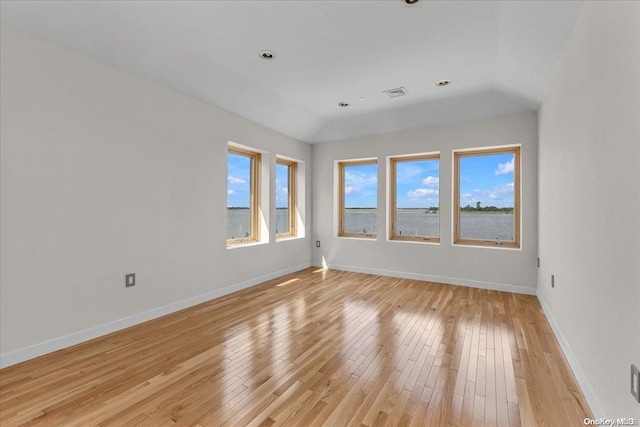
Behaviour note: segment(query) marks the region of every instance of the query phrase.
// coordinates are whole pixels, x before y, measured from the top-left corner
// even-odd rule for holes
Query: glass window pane
[[[344,170],[344,222],[343,227],[344,233],[365,234],[377,234],[377,164],[359,164],[357,165],[345,165]]]
[[[459,223],[460,239],[502,241],[514,242],[515,238],[515,196],[514,191],[515,165],[516,157],[514,153],[502,153],[496,154],[461,156],[459,160],[459,198],[460,202]]]
[[[399,160],[395,162],[395,203],[396,207],[395,216],[395,237],[439,238],[439,159],[422,159],[420,160]]]
[[[236,239],[251,237],[251,166],[252,158],[247,155],[243,155],[232,152],[228,152],[227,181],[227,239]]]
[[[290,197],[289,193],[290,189],[290,184],[289,180],[290,174],[290,166],[285,164],[277,163],[276,166],[276,234],[286,234],[290,233],[290,224],[289,209]]]

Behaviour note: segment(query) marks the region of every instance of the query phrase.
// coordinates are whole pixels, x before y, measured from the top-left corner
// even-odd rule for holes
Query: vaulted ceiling
[[[360,1],[135,1],[2,1],[0,13],[2,25],[46,41],[231,112],[299,140],[311,143],[401,130],[454,121],[535,110],[539,107],[583,3],[578,1],[421,1],[410,7],[401,0]],[[405,87],[409,95],[390,99],[383,90]],[[276,59],[264,60],[257,54],[264,49],[276,52]],[[451,79],[453,84],[438,88],[436,80]],[[340,101],[350,102],[350,107],[338,107]]]

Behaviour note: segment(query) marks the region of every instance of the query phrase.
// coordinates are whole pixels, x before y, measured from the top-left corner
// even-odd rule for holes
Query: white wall
[[[313,146],[314,240],[321,240],[321,248],[314,248],[314,263],[320,265],[323,260],[331,267],[408,277],[437,280],[443,282],[535,293],[537,274],[537,116],[534,112],[431,127],[417,130],[324,143]],[[495,146],[522,143],[522,250],[452,246],[452,150],[475,147]],[[386,241],[386,156],[425,152],[440,151],[440,219],[441,241],[439,245]],[[378,157],[378,238],[374,241],[337,237],[334,225],[336,214],[334,187],[334,161],[367,157]]]
[[[585,2],[562,61],[557,70],[541,109],[540,119],[539,228],[541,267],[539,277],[539,295],[576,360],[589,385],[584,392],[595,396],[590,403],[597,416],[640,418],[640,404],[634,401],[629,391],[630,363],[640,366],[640,181],[638,173],[640,162],[640,2]],[[555,288],[550,287],[551,274],[555,275]]]
[[[310,237],[274,243],[275,230],[271,229],[271,243],[228,250],[226,246],[226,153],[228,140],[265,150],[268,170],[274,172],[276,154],[305,161],[306,182],[310,183],[311,147],[229,114],[55,47],[9,31],[1,31],[1,225],[0,346],[4,365],[100,334],[288,271],[311,265]],[[138,284],[132,288],[124,287],[124,275],[135,271]],[[308,210],[303,219],[310,229],[310,191],[302,188]],[[276,187],[271,183],[268,199],[273,207]],[[174,303],[167,309],[117,322]]]

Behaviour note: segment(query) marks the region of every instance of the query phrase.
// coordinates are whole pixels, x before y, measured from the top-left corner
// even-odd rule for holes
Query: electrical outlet
[[[631,393],[636,400],[640,403],[640,372],[636,366],[632,364],[631,365]]]
[[[319,249],[320,245],[320,241],[318,241],[320,240],[316,241],[316,247],[318,247]]]
[[[131,273],[133,274],[126,274],[125,277],[125,286],[127,287],[131,287],[135,286],[135,273]]]
[[[555,288],[555,277],[552,273],[551,278],[551,287],[554,288]]]

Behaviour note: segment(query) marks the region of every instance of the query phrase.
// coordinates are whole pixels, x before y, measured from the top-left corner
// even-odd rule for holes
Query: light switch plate
[[[631,393],[636,400],[640,403],[640,372],[635,365],[631,364]]]
[[[126,274],[125,277],[125,285],[126,287],[130,287],[135,286],[135,273],[131,273],[133,274]]]

